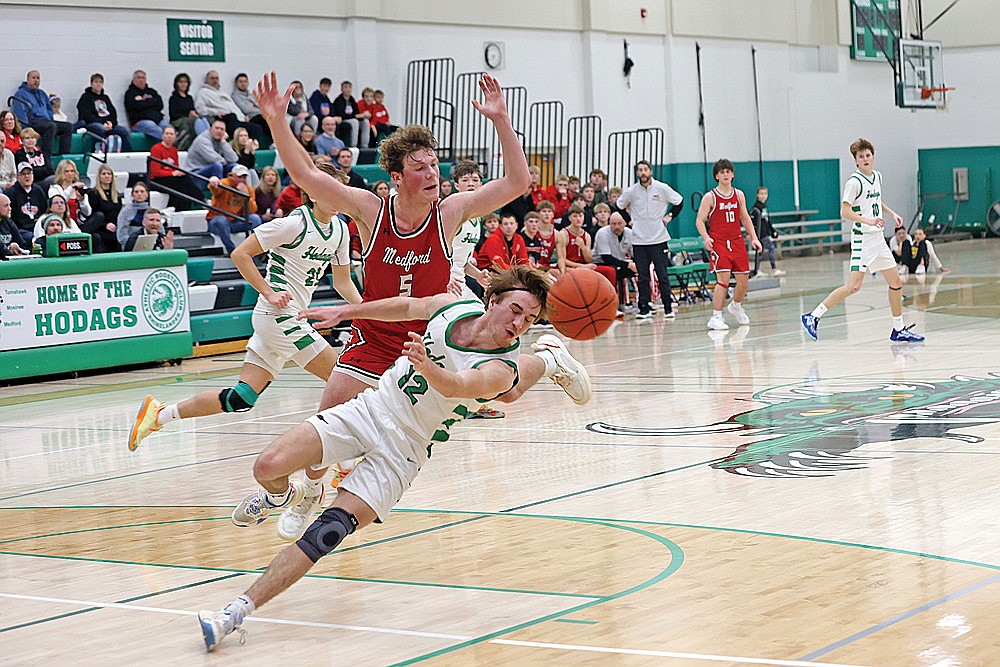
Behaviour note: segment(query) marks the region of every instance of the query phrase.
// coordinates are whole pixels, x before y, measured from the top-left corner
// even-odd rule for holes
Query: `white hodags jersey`
[[[464,280],[465,268],[473,254],[481,236],[481,218],[473,218],[464,222],[459,229],[452,242],[452,254],[451,277]]]
[[[262,248],[269,253],[265,280],[276,291],[287,291],[293,296],[287,307],[280,310],[269,304],[263,296],[259,296],[255,311],[273,314],[280,312],[295,314],[301,310],[309,307],[314,292],[329,264],[340,265],[350,265],[349,236],[346,224],[335,216],[328,225],[317,221],[309,207],[303,205],[290,212],[286,217],[274,219],[259,226],[254,232]]]
[[[867,218],[883,218],[882,191],[882,174],[878,171],[873,171],[871,178],[856,170],[848,179],[845,185],[842,201],[849,203],[853,211]],[[875,234],[883,235],[883,229],[878,227],[854,221],[852,233]]]
[[[474,398],[447,398],[431,387],[423,376],[416,372],[410,361],[405,357],[400,357],[381,377],[377,390],[367,390],[360,397],[381,418],[390,419],[414,438],[429,444],[448,440],[450,427],[478,409],[481,402]],[[430,359],[443,368],[455,372],[471,369],[493,360],[499,360],[511,366],[515,374],[512,386],[517,382],[517,362],[520,344],[517,339],[510,347],[490,350],[469,349],[456,345],[449,335],[453,326],[460,319],[484,315],[485,309],[482,301],[456,301],[436,312],[428,322],[423,341]]]

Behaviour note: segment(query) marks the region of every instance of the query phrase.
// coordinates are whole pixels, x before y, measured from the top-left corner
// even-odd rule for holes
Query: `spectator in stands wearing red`
[[[269,129],[266,122],[262,116],[259,108],[249,89],[249,80],[247,74],[241,72],[234,78],[234,87],[231,93],[233,101],[247,119],[247,123],[258,127],[261,133],[254,138],[264,147],[270,146],[272,142]],[[236,135],[235,131],[231,134]]]
[[[105,152],[117,152],[121,151],[130,152],[132,149],[129,129],[122,125],[118,124],[117,112],[109,96],[104,92],[104,76],[99,73],[93,73],[90,78],[90,86],[86,88],[77,103],[78,120],[73,129],[85,128],[90,132],[104,138],[106,142]],[[108,138],[112,135],[117,136],[119,142]],[[120,146],[115,144],[120,142]]]
[[[362,99],[357,103],[360,112],[369,114],[368,119],[372,137],[371,145],[375,145],[379,137],[387,136],[395,132],[399,127],[390,124],[388,112],[383,104],[384,92],[365,87],[362,92]]]
[[[309,100],[310,107],[315,115],[321,121],[332,115],[332,102],[329,97],[329,93],[332,86],[332,80],[326,77],[322,77],[319,82],[318,88],[311,93]]]
[[[545,190],[546,189],[540,186],[541,170],[537,165],[531,165],[529,168],[529,172],[531,180],[530,192],[534,203],[537,207],[538,203],[544,199]]]
[[[6,148],[5,143],[6,136],[0,129],[0,191],[4,190],[13,185],[16,181],[17,172],[16,167],[17,163],[13,152]]]
[[[3,192],[11,201],[11,218],[18,228],[21,235],[21,247],[30,249],[34,236],[34,222],[39,213],[45,210],[47,206],[47,198],[44,190],[38,185],[34,183],[34,173],[31,165],[26,162],[22,162],[17,165],[17,182]]]
[[[150,148],[150,156],[168,164],[150,161],[149,178],[152,183],[163,186],[187,195],[197,202],[203,201],[203,195],[201,190],[188,175],[179,169],[179,153],[175,143],[178,134],[173,126],[168,125],[162,130],[161,141]],[[169,205],[177,211],[185,211],[191,209],[195,202],[173,193],[169,193]]]
[[[589,182],[594,188],[595,193],[594,200],[595,204],[608,202],[607,178],[607,174],[602,170],[598,168],[593,168],[589,175]]]
[[[589,233],[583,228],[584,213],[581,207],[573,205],[568,212],[570,226],[558,231],[556,252],[558,259],[558,268],[563,272],[570,268],[584,268],[597,271],[603,275],[612,285],[616,285],[616,274],[614,268],[607,266],[601,266],[594,263],[592,251],[592,239]]]
[[[266,166],[261,170],[260,181],[254,192],[259,214],[263,222],[267,222],[277,217],[281,217],[277,204],[281,191],[279,174],[273,166]]]
[[[555,252],[557,239],[557,231],[554,225],[554,208],[551,202],[543,200],[535,207],[539,216],[538,233],[543,249],[540,259],[539,268],[557,276],[561,274],[557,265],[552,265],[551,260]]]
[[[19,164],[25,162],[31,165],[34,173],[34,182],[45,190],[54,180],[55,171],[50,160],[49,156],[36,147],[39,136],[38,132],[29,127],[24,129],[21,134],[22,146],[15,154],[15,162]]]
[[[307,124],[311,126],[314,132],[318,126],[318,118],[313,112],[307,99],[304,94],[303,84],[299,81],[293,81],[294,90],[286,111],[286,118],[293,132],[296,136],[300,135],[302,127]]]
[[[333,107],[333,115],[338,118],[339,125],[338,130],[339,135],[348,147],[368,148],[370,141],[369,121],[366,113],[363,117],[358,112],[357,101],[352,97],[353,84],[349,81],[342,81],[341,86],[341,94],[332,101]]]
[[[142,133],[157,141],[161,141],[163,129],[170,124],[163,115],[164,102],[159,93],[153,88],[147,85],[147,76],[144,70],[136,70],[124,97],[124,106],[130,127],[133,131]]]
[[[92,216],[96,222],[98,215],[106,226],[108,222],[115,223],[116,241],[117,239],[117,225],[123,206],[123,200],[121,195],[118,191],[113,169],[108,164],[102,164],[98,169],[95,186],[86,191],[88,201],[92,212]]]
[[[515,264],[529,265],[529,260],[524,240],[517,231],[518,224],[516,218],[512,215],[503,215],[500,219],[499,228],[486,238],[476,254],[477,267],[482,270],[499,269],[508,269]]]
[[[40,134],[39,148],[50,157],[54,151],[59,154],[66,154],[71,152],[71,141],[72,127],[69,123],[53,120],[50,97],[40,86],[40,73],[36,70],[31,70],[26,74],[26,79],[14,94],[11,103],[11,108],[23,128],[32,127]],[[58,146],[53,145],[58,140]]]
[[[495,213],[490,213],[481,218],[481,236],[479,241],[475,247],[475,253],[479,252],[485,242],[493,233],[499,229],[499,216]]]
[[[219,72],[210,69],[205,76],[204,84],[196,94],[194,102],[198,115],[209,119],[222,120],[226,127],[227,132],[232,135],[236,127],[244,127],[254,139],[261,140],[263,136],[260,126],[249,122],[246,116],[230,95],[221,90]]]
[[[76,165],[72,160],[62,159],[56,169],[54,179],[48,188],[48,196],[61,195],[68,206],[68,214],[73,221],[79,224],[82,219],[91,216],[92,210],[89,202],[85,195],[87,187],[80,179],[79,173]]]
[[[302,192],[294,182],[291,182],[283,188],[278,198],[277,203],[276,216],[281,217],[302,205]]]
[[[248,235],[263,222],[257,212],[257,206],[253,190],[248,185],[246,181],[248,170],[245,166],[238,164],[230,170],[230,175],[221,180],[213,177],[209,182],[208,186],[213,196],[211,202],[212,206],[225,212],[223,215],[211,209],[206,215],[209,231],[221,239],[227,256],[235,249],[235,244],[230,237],[233,232],[244,232]],[[229,191],[236,190],[248,197]]]
[[[169,114],[170,124],[177,129],[177,139],[176,144],[179,151],[186,151],[197,136],[209,128],[209,121],[198,115],[193,97],[190,93],[191,80],[187,73],[178,73],[173,80],[173,91],[169,100]]]
[[[350,149],[346,148],[339,151],[337,158],[337,166],[349,177],[348,186],[363,189],[368,189],[367,181],[359,174],[353,170],[353,154]]]
[[[14,154],[20,149],[22,144],[21,139],[22,128],[20,122],[11,110],[0,111],[0,129],[5,134],[4,146]]]
[[[546,189],[544,199],[552,203],[554,210],[554,218],[561,218],[568,210],[571,204],[572,198],[569,194],[568,189],[569,178],[565,174],[561,174],[556,177],[555,183]]]

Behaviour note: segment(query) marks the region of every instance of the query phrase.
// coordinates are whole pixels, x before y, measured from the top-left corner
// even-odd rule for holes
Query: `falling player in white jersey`
[[[850,275],[845,285],[835,289],[812,311],[801,316],[801,322],[809,336],[815,340],[820,319],[829,309],[860,290],[867,272],[879,272],[885,280],[889,290],[888,297],[893,323],[890,340],[900,342],[921,342],[924,337],[912,331],[913,324],[906,326],[903,319],[902,296],[902,284],[895,261],[884,236],[885,220],[883,216],[889,214],[897,226],[903,225],[903,219],[882,201],[882,174],[873,168],[875,148],[867,139],[857,139],[850,148],[858,169],[846,181],[841,206],[841,217],[853,223],[851,233]]]
[[[176,404],[168,405],[148,395],[143,402],[129,436],[129,449],[134,451],[145,437],[172,421],[229,412],[244,412],[252,409],[259,396],[290,360],[324,381],[328,379],[339,355],[308,323],[295,319],[297,312],[309,307],[312,296],[328,265],[332,268],[334,288],[349,303],[361,303],[361,296],[350,277],[349,236],[346,225],[333,211],[314,201],[303,191],[304,204],[283,217],[263,224],[232,252],[231,259],[243,277],[259,294],[252,318],[254,333],[249,340],[238,384],[222,390],[207,390]],[[253,261],[254,256],[269,251],[266,278],[262,277]],[[319,165],[322,171],[346,184],[346,175],[330,165]]]

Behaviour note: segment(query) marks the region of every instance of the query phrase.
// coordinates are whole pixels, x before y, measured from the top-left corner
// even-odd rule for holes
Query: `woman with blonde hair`
[[[77,166],[72,160],[62,159],[56,167],[54,181],[48,188],[48,196],[61,195],[68,206],[69,217],[76,223],[90,216],[92,212],[91,206],[85,195],[87,189],[85,184],[81,181]]]
[[[92,235],[96,232],[102,236],[102,240],[109,235],[114,235],[114,242],[109,244],[111,248],[121,245],[117,235],[117,223],[123,204],[123,198],[117,189],[117,185],[113,169],[108,164],[102,164],[97,171],[95,186],[87,190],[87,198],[94,213],[81,225],[83,230]]]
[[[259,146],[259,142],[255,139],[251,138],[246,128],[238,127],[233,130],[233,137],[230,144],[237,156],[237,163],[246,166],[248,170],[248,175],[247,182],[250,187],[255,187],[259,184],[260,180],[259,176],[256,170],[256,157],[255,153]]]
[[[277,206],[277,201],[282,189],[278,172],[273,166],[267,166],[262,169],[259,183],[255,190],[255,199],[257,203],[258,213],[261,217],[262,221],[266,222],[276,217],[281,217],[281,213]]]

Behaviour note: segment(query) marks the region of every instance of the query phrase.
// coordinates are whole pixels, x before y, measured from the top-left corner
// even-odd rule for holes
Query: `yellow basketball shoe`
[[[128,445],[130,451],[135,451],[142,440],[153,432],[160,430],[161,426],[157,422],[157,417],[166,404],[153,398],[152,396],[147,396],[144,400],[142,405],[137,415],[129,436]]]

